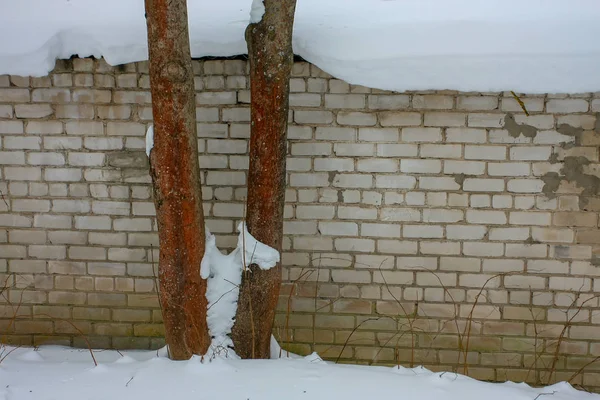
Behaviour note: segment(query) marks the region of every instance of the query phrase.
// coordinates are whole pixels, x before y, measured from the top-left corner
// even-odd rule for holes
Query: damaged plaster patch
[[[574,137],[574,142],[565,142],[560,145],[565,149],[569,149],[577,145],[581,145],[581,137],[584,131],[584,128],[579,128],[566,124],[562,124],[557,128],[557,132],[567,136]]]
[[[457,184],[460,185],[461,189],[462,189],[463,184],[467,176],[466,174],[462,173],[460,174],[458,174],[454,175],[454,179]]]
[[[595,196],[598,192],[600,188],[600,177],[593,175],[584,173],[584,167],[591,163],[589,159],[581,156],[569,156],[564,158],[562,167],[559,174],[555,172],[550,172],[546,174],[541,178],[545,184],[542,191],[548,198],[552,198],[556,197],[556,193],[562,180],[571,183],[575,183],[578,187],[583,189],[580,195],[579,202],[582,209],[587,205],[589,196]]]
[[[508,113],[505,117],[504,122],[504,129],[508,131],[509,135],[517,139],[522,133],[524,137],[533,138],[537,135],[538,131],[536,127],[526,124],[518,124],[515,119],[513,114]]]

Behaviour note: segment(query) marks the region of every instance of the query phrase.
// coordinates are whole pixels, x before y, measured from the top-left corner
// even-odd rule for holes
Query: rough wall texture
[[[523,108],[511,93],[391,93],[349,85],[305,63],[296,63],[291,83],[287,205],[285,226],[284,285],[275,334],[295,352],[317,351],[329,358],[370,363],[423,364],[431,368],[464,371],[464,350],[471,375],[482,379],[547,381],[550,368],[558,371],[551,380],[568,379],[600,354],[600,319],[597,314],[600,289],[599,177],[600,101],[596,94],[521,96]],[[153,275],[157,238],[143,138],[151,117],[147,64],[142,63],[113,68],[101,61],[76,59],[59,62],[51,76],[38,78],[0,76],[0,271],[8,287],[0,304],[0,335],[6,340],[28,344],[52,342],[82,346],[84,342],[72,323],[97,347],[160,347],[162,328]],[[244,215],[249,107],[247,64],[240,60],[195,61],[199,144],[207,222],[223,247],[236,245],[235,224]],[[598,389],[600,380],[600,364],[591,363],[573,382]]]

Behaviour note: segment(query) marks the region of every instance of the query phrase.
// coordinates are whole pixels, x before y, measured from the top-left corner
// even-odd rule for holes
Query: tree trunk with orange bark
[[[292,32],[296,0],[264,0],[265,12],[260,22],[250,24],[246,31],[250,68],[251,98],[251,129],[247,208],[247,224],[249,232],[258,240],[276,249],[281,253],[282,248],[288,116],[289,106],[289,82],[293,63]],[[243,358],[270,358],[270,341],[281,281],[281,265],[265,271],[254,265],[243,274],[235,322],[232,335],[236,353]]]
[[[164,320],[166,340],[171,358],[177,360],[189,359],[193,354],[204,355],[210,343],[206,318],[207,307],[206,290],[206,280],[200,278],[200,267],[205,249],[205,231],[201,192],[195,114],[195,93],[190,51],[186,0],[145,0],[150,66],[150,78],[154,125],[154,146],[150,154],[151,174],[154,186],[154,199],[158,224],[160,253],[158,274],[160,301]]]

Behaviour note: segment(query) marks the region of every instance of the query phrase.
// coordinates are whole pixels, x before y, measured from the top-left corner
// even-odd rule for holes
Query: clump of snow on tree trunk
[[[258,23],[261,21],[263,16],[265,12],[265,8],[263,0],[253,0],[250,12],[250,23]]]
[[[216,247],[216,237],[206,228],[206,249],[201,265],[201,277],[208,280],[206,296],[208,300],[207,322],[212,339],[211,350],[213,354],[218,353],[220,349],[233,349],[233,343],[229,335],[233,326],[236,312],[240,286],[244,269],[252,264],[258,265],[261,269],[266,270],[274,267],[280,260],[280,253],[271,247],[256,240],[248,231],[245,224],[241,222],[238,226],[239,233],[237,246],[229,255],[225,255]]]
[[[149,158],[152,149],[154,145],[154,136],[153,125],[150,125],[146,133],[145,141],[146,149],[146,153]]]

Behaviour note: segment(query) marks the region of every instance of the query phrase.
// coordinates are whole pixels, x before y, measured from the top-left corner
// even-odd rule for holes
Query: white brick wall
[[[525,379],[533,357],[527,349],[509,371],[499,357],[515,357],[514,340],[531,341],[530,307],[540,313],[537,329],[555,331],[575,295],[594,299],[600,289],[598,216],[600,201],[594,190],[599,174],[596,112],[600,110],[598,94],[521,96],[529,117],[510,93],[465,94],[456,92],[390,93],[345,83],[306,63],[295,63],[291,82],[288,168],[284,232],[282,314],[278,316],[276,332],[283,339],[288,297],[292,299],[289,329],[299,351],[320,350],[325,357],[337,358],[345,340],[365,317],[378,318],[360,326],[361,342],[350,341],[341,358],[371,362],[373,353],[382,348],[378,362],[394,363],[390,339],[399,327],[393,319],[403,312],[396,301],[418,316],[417,363],[450,369],[449,352],[457,353],[454,317],[462,327],[482,286],[486,285],[474,309],[473,342],[478,344],[469,363],[474,376],[489,379]],[[147,63],[112,68],[100,60],[60,61],[53,76],[40,78],[0,77],[0,278],[19,273],[19,287],[24,290],[24,315],[30,320],[40,303],[75,320],[96,347],[158,347],[162,328],[153,282],[152,261],[158,261],[156,225],[144,149],[144,135],[152,116]],[[235,245],[234,225],[244,216],[248,164],[249,96],[246,61],[237,60],[194,61],[200,161],[207,223],[223,247]],[[566,379],[598,353],[597,318],[589,311],[598,305],[597,299],[586,303],[566,338],[573,361],[559,364],[557,376]],[[79,338],[40,326],[39,331],[13,334],[24,343],[39,343],[51,337],[62,343],[82,345]],[[398,342],[402,363],[411,344]],[[597,387],[598,377],[584,374],[583,382]],[[552,333],[539,342],[551,347]],[[316,293],[319,310],[313,324]],[[536,133],[525,137],[518,129]],[[450,345],[436,343],[442,336]]]

